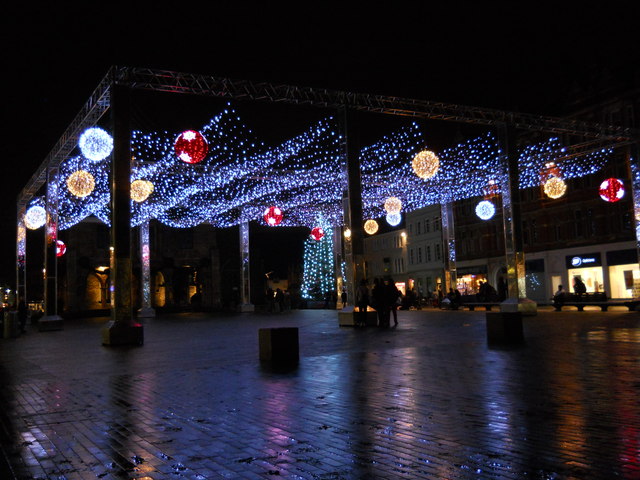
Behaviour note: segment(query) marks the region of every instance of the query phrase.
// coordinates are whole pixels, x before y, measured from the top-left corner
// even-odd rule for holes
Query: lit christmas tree
[[[321,238],[317,240],[311,235],[305,240],[303,259],[303,279],[301,293],[303,298],[307,299],[322,300],[327,292],[335,290],[335,277],[332,232],[329,228],[323,229],[324,234]]]

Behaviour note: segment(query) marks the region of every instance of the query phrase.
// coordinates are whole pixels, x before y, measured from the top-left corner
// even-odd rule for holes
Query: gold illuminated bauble
[[[154,186],[152,182],[145,180],[138,179],[131,183],[131,199],[137,202],[141,202],[145,201],[154,190]]]
[[[566,184],[562,178],[556,177],[550,177],[547,181],[544,186],[544,191],[546,195],[550,198],[555,199],[562,197],[565,193],[567,188]]]
[[[82,198],[88,196],[93,192],[95,185],[95,180],[92,174],[83,170],[78,170],[69,175],[66,182],[69,192],[75,196]]]
[[[378,223],[374,220],[367,220],[364,225],[364,229],[367,234],[371,235],[375,234],[378,230]]]
[[[428,179],[434,176],[438,172],[440,164],[439,157],[434,152],[427,150],[417,153],[412,162],[412,168],[417,176],[423,179]]]
[[[395,214],[400,213],[402,207],[402,203],[400,199],[396,197],[390,197],[385,201],[384,205],[385,211],[389,214]]]

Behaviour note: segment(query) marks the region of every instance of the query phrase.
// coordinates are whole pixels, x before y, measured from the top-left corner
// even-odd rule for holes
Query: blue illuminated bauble
[[[209,148],[206,140],[202,134],[193,130],[187,130],[178,136],[174,144],[176,154],[183,162],[191,164],[199,163],[207,156]]]
[[[266,223],[270,226],[276,226],[282,222],[283,216],[281,209],[275,206],[273,206],[266,209],[264,213],[264,219]]]
[[[61,240],[57,240],[56,243],[56,257],[60,257],[64,255],[66,251],[66,245]]]
[[[24,219],[24,223],[27,228],[31,230],[35,230],[43,226],[46,222],[47,215],[45,208],[39,205],[34,205],[29,207],[25,214]]]
[[[324,230],[320,227],[314,227],[311,231],[311,236],[314,240],[318,241],[325,235]]]
[[[485,200],[478,202],[475,210],[476,214],[480,219],[485,220],[489,220],[494,216],[495,212],[495,207],[492,202]]]
[[[83,156],[92,161],[100,161],[109,156],[113,149],[113,140],[110,134],[98,127],[93,127],[85,130],[80,136],[78,144]]]
[[[402,217],[400,213],[391,213],[386,216],[386,220],[389,225],[394,227],[399,225],[402,219]]]
[[[599,191],[600,197],[605,201],[613,203],[619,201],[624,195],[625,190],[623,182],[621,180],[614,178],[609,178],[603,182],[600,186]]]

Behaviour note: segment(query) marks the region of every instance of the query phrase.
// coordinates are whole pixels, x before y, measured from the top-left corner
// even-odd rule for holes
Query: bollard
[[[283,327],[279,328],[263,328],[259,329],[259,355],[261,361],[279,363],[293,364],[298,362],[299,358],[298,328],[292,327]]]

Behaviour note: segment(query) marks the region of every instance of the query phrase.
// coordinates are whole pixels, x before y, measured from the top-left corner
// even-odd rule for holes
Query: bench
[[[566,294],[564,301],[560,303],[554,302],[553,304],[555,311],[561,311],[563,306],[571,306],[575,307],[580,311],[584,311],[584,307],[587,306],[599,307],[601,311],[606,312],[610,306],[620,306],[627,307],[630,312],[636,310],[640,301],[634,300],[630,301],[618,300],[608,300],[604,293],[581,294],[583,295],[571,294]]]
[[[501,305],[500,304],[500,302],[465,302],[462,306],[466,307],[471,311],[475,311],[473,310],[477,307],[484,307],[486,311],[490,311],[493,307]]]

